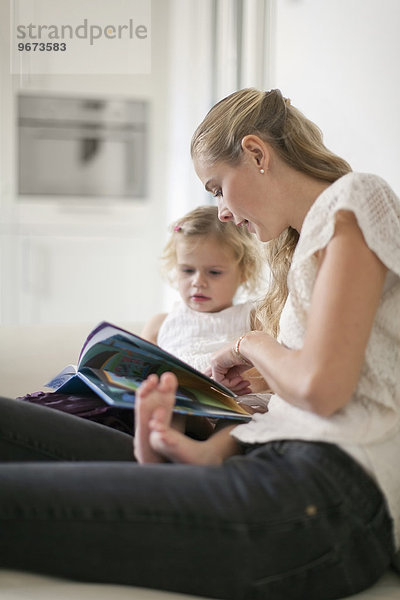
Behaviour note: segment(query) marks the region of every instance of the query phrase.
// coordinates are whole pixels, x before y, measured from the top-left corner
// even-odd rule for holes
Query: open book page
[[[62,392],[70,391],[74,393],[83,393],[81,385],[85,385],[100,396],[104,400],[109,404],[121,408],[133,409],[135,402],[135,392],[140,382],[116,380],[108,373],[85,367],[77,375],[76,377],[57,391]],[[251,416],[241,412],[235,411],[213,401],[210,402],[208,398],[198,394],[189,389],[182,389],[177,392],[174,412],[188,415],[230,419],[249,420]]]
[[[208,416],[221,416],[248,419],[250,411],[238,404],[232,391],[211,379],[157,346],[129,332],[104,322],[92,331],[88,337],[81,351],[77,372],[65,370],[49,383],[61,393],[82,393],[83,385],[89,387],[110,404],[122,407],[132,407],[134,403],[135,391],[140,384],[149,374],[154,373],[159,376],[164,372],[169,371],[176,374],[179,384],[176,399],[175,411]],[[61,388],[54,385],[58,380],[63,382]]]
[[[239,405],[247,410],[250,414],[259,413],[264,413],[268,411],[268,406],[270,398],[273,394],[269,392],[259,393],[248,394],[241,396],[236,397],[236,400]]]
[[[50,387],[48,388],[56,389],[60,387],[70,379],[77,373],[77,366],[73,364],[69,364],[60,372],[47,383],[46,382],[45,387]]]

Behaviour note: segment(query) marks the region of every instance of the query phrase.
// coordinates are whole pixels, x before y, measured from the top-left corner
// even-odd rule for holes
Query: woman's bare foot
[[[153,393],[164,394],[164,411],[159,407],[154,411],[151,419],[148,424],[150,431],[150,446],[159,456],[163,456],[170,461],[175,462],[198,465],[215,465],[220,464],[226,458],[239,451],[237,442],[230,436],[230,432],[233,427],[227,427],[203,441],[194,440],[175,428],[171,426],[171,418],[173,407],[169,393],[175,398],[176,386],[177,382],[175,377],[175,387],[168,387],[169,395],[159,388]],[[166,382],[165,389],[169,386],[173,386],[173,380],[169,378]],[[162,402],[161,397],[158,402]]]
[[[155,417],[150,421],[149,425],[151,430],[150,437],[150,444],[154,451],[169,461],[197,465],[216,464],[220,464],[222,461],[221,457],[215,452],[212,443],[212,438],[205,441],[194,440],[188,437],[184,434],[166,425],[163,421],[159,420]]]
[[[135,432],[134,451],[137,460],[142,463],[168,461],[200,465],[209,464],[220,464],[225,458],[239,452],[238,445],[230,435],[231,427],[227,427],[215,434],[205,441],[197,441],[190,438],[172,426],[173,409],[175,404],[175,396],[178,383],[175,375],[171,373],[164,373],[158,381],[157,375],[151,375],[140,387],[137,392],[135,418],[137,423]]]
[[[154,463],[165,462],[166,458],[153,449],[150,443],[150,438],[151,430],[149,426],[150,419],[157,418],[166,421],[171,418],[173,408],[175,401],[176,380],[175,376],[170,373],[161,375],[160,380],[156,374],[150,375],[140,386],[136,392],[135,409],[135,433],[133,442],[134,446],[134,454],[139,463]]]

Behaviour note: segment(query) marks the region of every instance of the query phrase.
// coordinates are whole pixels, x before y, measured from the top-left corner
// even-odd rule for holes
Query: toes
[[[153,374],[151,374],[143,381],[136,391],[136,394],[140,400],[144,398],[156,388],[158,384],[158,379],[157,375]]]
[[[174,373],[169,372],[165,372],[160,376],[159,390],[166,393],[170,393],[175,395],[178,386],[178,382],[177,378]]]

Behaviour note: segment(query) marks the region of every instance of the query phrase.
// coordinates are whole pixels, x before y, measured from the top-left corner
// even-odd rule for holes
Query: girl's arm
[[[153,342],[151,343],[157,344],[158,333],[161,326],[167,315],[167,313],[161,313],[152,317],[145,325],[141,333],[141,337],[148,341]]]
[[[249,332],[240,343],[240,354],[257,368],[275,392],[289,403],[324,416],[329,416],[349,402],[357,384],[373,322],[380,299],[387,269],[366,244],[353,212],[340,211],[337,215],[334,235],[324,250],[319,253],[319,268],[313,292],[303,347],[298,350],[287,349],[268,334],[258,331]],[[213,375],[219,382],[246,368],[235,353],[234,347],[217,352],[212,361]]]

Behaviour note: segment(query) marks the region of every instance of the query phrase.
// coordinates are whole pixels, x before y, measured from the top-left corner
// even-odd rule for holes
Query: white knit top
[[[171,312],[167,315],[160,328],[157,339],[157,344],[161,347],[202,372],[210,365],[210,357],[217,350],[251,329],[250,322],[250,314],[255,305],[252,301],[235,305],[218,312],[201,312],[195,311],[188,307],[180,300],[174,306]]]
[[[330,417],[325,418],[293,406],[277,395],[271,397],[268,413],[253,416],[253,420],[234,429],[233,435],[242,442],[257,443],[280,439],[294,439],[315,440],[336,443],[358,460],[376,480],[387,498],[389,509],[394,520],[397,546],[400,547],[400,470],[398,464],[400,453],[400,202],[386,182],[374,175],[355,173],[349,173],[328,187],[317,199],[306,216],[288,277],[289,295],[281,316],[279,341],[294,349],[302,347],[317,269],[316,252],[326,246],[334,233],[335,213],[343,208],[354,213],[368,245],[388,268],[385,284],[366,351],[359,382],[350,403]]]

